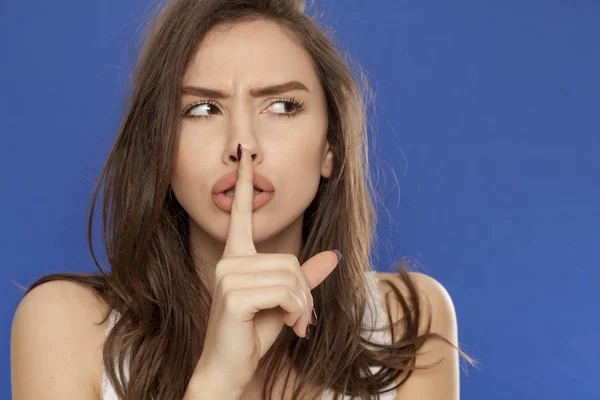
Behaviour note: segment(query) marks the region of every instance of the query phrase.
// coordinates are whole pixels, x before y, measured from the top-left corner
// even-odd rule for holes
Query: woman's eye
[[[295,109],[298,108],[296,104],[290,101],[278,100],[280,101],[276,101],[269,106],[269,108],[273,108],[273,111],[278,114],[291,114],[295,113]]]
[[[278,116],[293,117],[300,113],[303,109],[303,104],[292,98],[293,99],[285,99],[277,100],[271,103],[268,108],[274,115]],[[187,117],[197,119],[202,119],[209,118],[211,109],[217,114],[220,112],[217,106],[209,102],[202,102],[187,106],[183,113]]]
[[[205,114],[211,110],[211,109],[218,110],[213,104],[207,103],[201,103],[193,106],[189,108],[185,114],[193,118],[209,118],[207,117],[210,116]]]

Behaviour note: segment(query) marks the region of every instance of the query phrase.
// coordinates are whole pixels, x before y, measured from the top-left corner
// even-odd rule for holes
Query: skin
[[[235,192],[224,253],[216,268],[214,285],[215,289],[203,352],[183,400],[191,400],[199,398],[249,399],[260,397],[260,382],[255,373],[256,366],[278,337],[284,324],[292,327],[297,335],[305,338],[313,304],[311,290],[320,284],[338,264],[338,258],[333,251],[319,252],[300,266],[296,256],[285,254],[257,253],[252,235],[253,227],[253,180],[252,159],[246,149],[241,149]],[[278,386],[276,398],[289,398],[281,394]]]
[[[179,146],[171,182],[175,196],[190,215],[190,231],[192,251],[197,261],[199,275],[207,284],[214,281],[214,267],[222,256],[227,236],[230,214],[213,204],[211,193],[215,182],[222,176],[238,168],[237,147],[239,142],[253,157],[253,170],[268,178],[275,188],[275,198],[252,214],[252,236],[258,253],[288,253],[298,256],[301,248],[301,231],[304,212],[316,194],[320,177],[328,178],[331,173],[333,155],[326,140],[327,120],[324,94],[309,55],[293,38],[290,33],[276,23],[261,20],[236,24],[233,28],[216,26],[200,44],[197,52],[183,78],[183,87],[192,86],[215,89],[228,94],[226,99],[205,98],[188,94],[182,95],[182,109],[195,102],[209,100],[218,102],[217,106],[198,105],[191,111],[193,115],[209,117],[204,119],[183,118]],[[291,81],[301,82],[308,90],[294,90],[276,95],[255,98],[250,95],[251,89],[284,83]],[[303,110],[293,117],[285,117],[298,109],[276,99],[283,98],[293,97],[304,104]]]
[[[325,137],[327,122],[323,94],[308,55],[282,27],[266,21],[255,21],[211,32],[201,44],[184,78],[184,84],[218,89],[231,95],[229,99],[219,99],[217,108],[197,107],[193,113],[211,116],[207,119],[183,119],[175,170],[172,177],[173,190],[183,207],[189,212],[192,249],[197,261],[199,276],[206,282],[213,282],[215,270],[200,265],[215,266],[225,250],[229,226],[229,214],[213,205],[210,193],[214,184],[221,176],[237,168],[237,144],[241,143],[253,160],[252,169],[266,176],[275,187],[275,196],[269,204],[251,215],[251,233],[257,253],[299,253],[302,215],[315,195],[320,176],[327,178],[331,173],[332,154]],[[95,325],[106,314],[107,306],[90,288],[69,281],[51,281],[35,288],[20,302],[13,320],[11,335],[11,371],[13,400],[81,398],[101,400],[102,348],[108,323]],[[432,368],[415,372],[398,392],[398,399],[455,400],[459,398],[459,375],[458,352],[439,341],[427,341],[417,358],[417,366],[428,365],[444,359]],[[456,344],[458,340],[456,316],[450,295],[440,283],[423,274],[412,273],[424,303],[423,322],[431,317],[431,331],[440,333]],[[286,97],[293,96],[304,103],[304,111],[294,118],[278,117],[276,113],[290,111],[294,107],[274,102],[275,95],[254,99],[248,94],[252,88],[286,82],[292,80],[301,81],[310,92],[298,90],[280,95]],[[409,293],[395,274],[377,274],[388,279],[404,294]],[[391,302],[389,311],[394,321],[402,317],[397,303]],[[187,95],[182,98],[182,108],[202,98]],[[379,288],[384,297],[392,289],[381,281]],[[255,387],[243,395],[245,399],[256,398]]]

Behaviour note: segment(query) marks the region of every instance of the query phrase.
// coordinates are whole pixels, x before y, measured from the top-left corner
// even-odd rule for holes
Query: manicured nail
[[[309,340],[310,336],[310,325],[307,325],[305,337],[306,340]]]
[[[237,153],[238,161],[241,161],[242,153],[242,147],[241,143],[239,143],[237,149]]]
[[[333,251],[336,255],[338,258],[338,263],[341,260],[342,256],[340,252],[336,249],[337,250],[333,250]]]
[[[311,320],[310,324],[315,325],[317,324],[317,317],[316,312],[314,306],[312,309]]]

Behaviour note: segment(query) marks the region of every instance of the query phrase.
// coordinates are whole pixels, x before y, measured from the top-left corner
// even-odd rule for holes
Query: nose
[[[246,154],[250,153],[254,166],[262,161],[262,150],[256,134],[257,126],[257,122],[253,116],[252,110],[246,102],[240,101],[232,106],[232,109],[228,119],[226,147],[223,156],[223,160],[224,164],[229,165],[239,161],[237,153],[239,143],[246,150]]]
[[[247,151],[246,154],[250,153],[251,155],[253,164],[261,163],[262,159],[262,154],[260,150],[258,145],[254,142],[247,144],[249,142],[242,142],[241,144],[243,148]],[[229,144],[225,153],[226,164],[230,164],[235,163],[240,161],[238,157],[238,145],[241,142],[237,141],[239,142]]]

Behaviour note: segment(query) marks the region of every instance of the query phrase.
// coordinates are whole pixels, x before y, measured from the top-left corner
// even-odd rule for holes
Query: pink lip
[[[212,191],[214,195],[224,192],[235,187],[237,180],[237,169],[220,178],[215,184]],[[272,192],[275,190],[273,185],[267,178],[257,172],[253,172],[253,187],[260,189],[264,192]]]
[[[218,193],[212,195],[213,202],[220,208],[227,212],[231,212],[234,196],[227,196],[223,193]],[[274,196],[274,192],[272,191],[270,192],[265,191],[254,195],[253,200],[253,211],[255,211],[263,206],[269,202]]]

